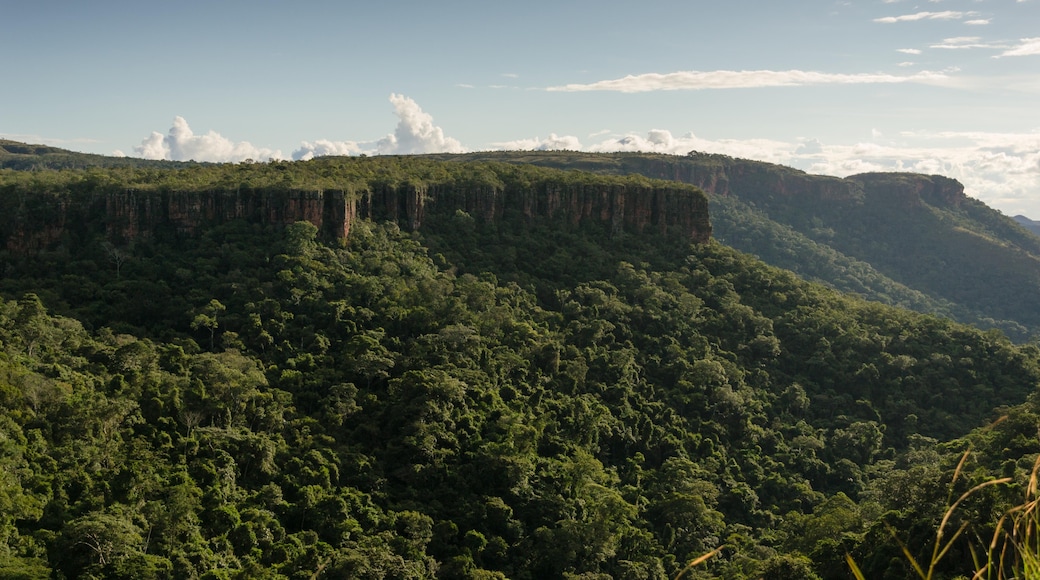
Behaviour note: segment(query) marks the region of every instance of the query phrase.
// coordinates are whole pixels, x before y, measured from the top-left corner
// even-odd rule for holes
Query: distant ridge
[[[41,169],[76,169],[122,167],[178,168],[193,164],[193,162],[180,162],[160,160],[149,160],[138,158],[108,156],[75,152],[63,149],[40,144],[28,144],[10,140],[0,139],[0,169],[28,170]]]
[[[1029,218],[1022,215],[1017,215],[1011,218],[1028,230],[1035,234],[1040,235],[1040,221],[1033,220]]]
[[[1040,291],[1040,239],[1023,228],[1036,222],[1013,219],[966,195],[960,182],[945,177],[905,173],[873,173],[840,178],[810,174],[780,165],[696,152],[682,156],[638,153],[602,153],[517,151],[415,156],[454,162],[486,161],[584,171],[598,174],[633,175],[684,182],[702,188],[708,195],[713,236],[719,241],[812,280],[880,302],[942,315],[985,328],[998,328],[1020,342],[1040,335],[1040,305],[1034,298]],[[207,164],[122,158],[76,153],[49,146],[0,141],[0,168],[24,170],[101,168],[108,167],[170,168],[203,167]]]
[[[694,184],[708,192],[714,233],[717,240],[755,255],[772,264],[873,300],[943,315],[986,328],[999,328],[1020,341],[1040,334],[1040,306],[1034,298],[1040,291],[1040,238],[1028,234],[1017,222],[964,193],[963,184],[944,176],[903,173],[872,173],[841,178],[811,174],[780,165],[697,152],[681,156],[639,153],[524,152],[493,152],[435,156],[460,161],[487,160],[540,165],[602,173],[636,174]]]

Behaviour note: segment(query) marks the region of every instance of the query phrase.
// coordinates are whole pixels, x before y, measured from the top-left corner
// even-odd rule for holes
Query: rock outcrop
[[[237,220],[279,227],[301,220],[312,222],[327,240],[349,237],[351,226],[357,219],[390,220],[409,230],[422,229],[429,216],[454,214],[458,209],[485,221],[520,219],[529,224],[544,219],[571,226],[601,225],[614,235],[624,231],[674,235],[696,243],[708,241],[711,231],[706,196],[692,187],[649,182],[636,183],[615,178],[601,178],[578,184],[545,179],[519,185],[506,183],[499,185],[457,183],[401,184],[378,183],[341,190],[249,189],[245,188],[192,191],[166,191],[119,189],[109,185],[92,190],[61,194],[38,192],[23,195],[18,203],[8,199],[6,217],[0,217],[0,236],[7,250],[27,255],[72,243],[82,243],[101,236],[115,244],[158,237],[188,237],[197,235],[202,229]]]

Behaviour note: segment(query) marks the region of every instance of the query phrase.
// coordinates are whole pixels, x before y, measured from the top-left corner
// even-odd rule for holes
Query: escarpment
[[[866,173],[843,178],[808,173],[791,167],[716,154],[693,152],[683,155],[640,153],[597,154],[567,151],[553,152],[481,152],[458,155],[442,155],[435,158],[469,161],[495,161],[530,164],[561,169],[577,169],[603,175],[637,175],[689,184],[713,194],[738,198],[762,209],[772,209],[783,212],[792,207],[810,207],[828,205],[845,209],[868,203],[890,204],[894,207],[918,207],[925,205],[957,208],[967,199],[963,185],[953,179],[941,176],[910,173]]]
[[[429,219],[462,211],[486,222],[510,220],[528,224],[549,221],[564,227],[603,228],[612,235],[650,233],[674,236],[695,243],[708,241],[711,231],[706,197],[701,191],[687,185],[632,178],[597,176],[540,170],[529,172],[511,167],[497,172],[483,168],[477,177],[446,172],[438,178],[388,178],[384,175],[339,180],[325,176],[319,184],[309,186],[305,179],[269,184],[253,179],[236,183],[224,176],[220,183],[183,186],[139,187],[132,183],[95,182],[88,179],[34,187],[25,183],[0,189],[0,238],[10,253],[29,254],[101,239],[117,244],[154,238],[171,239],[196,236],[205,228],[240,220],[263,226],[281,227],[301,220],[314,224],[325,239],[346,239],[355,220],[393,221],[406,230],[421,230],[444,220]],[[355,173],[365,160],[340,160]],[[457,170],[460,164],[441,164]],[[421,168],[430,173],[429,161]]]
[[[963,185],[957,180],[942,176],[900,173],[867,173],[848,177],[847,181],[856,183],[863,188],[866,194],[880,201],[888,202],[905,207],[918,207],[923,204],[955,208],[961,206],[967,199]]]

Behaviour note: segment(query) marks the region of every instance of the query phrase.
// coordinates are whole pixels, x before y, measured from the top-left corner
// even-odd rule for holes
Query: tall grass
[[[723,550],[724,546],[720,546],[714,550],[698,557],[693,560],[675,576],[674,580],[679,580],[688,572],[697,566],[705,562],[719,553]]]
[[[988,542],[985,554],[980,554],[971,546],[971,551],[975,568],[972,580],[1040,580],[1040,497],[1038,493],[1040,462],[1039,456],[1031,471],[1023,503],[1011,509],[998,520],[992,539]],[[937,530],[930,557],[926,567],[915,558],[910,550],[897,536],[894,529],[888,528],[916,575],[923,580],[933,580],[939,564],[957,540],[963,535],[969,524],[964,522],[948,536],[950,523],[955,511],[963,502],[983,488],[1012,482],[1012,478],[1008,477],[991,480],[976,485],[953,500],[953,488],[962,473],[964,465],[970,454],[970,449],[962,455],[954,472],[945,512]],[[855,578],[859,580],[867,580],[852,557],[847,554],[846,560]]]
[[[1040,496],[1038,490],[1040,467],[1040,455],[1033,465],[1022,503],[1012,508],[999,520],[991,540],[988,545],[984,560],[972,550],[976,568],[976,572],[972,579],[1002,580],[1012,578],[1030,580],[1040,580]]]

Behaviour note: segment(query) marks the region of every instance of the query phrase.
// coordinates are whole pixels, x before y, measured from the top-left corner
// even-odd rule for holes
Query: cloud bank
[[[524,150],[541,151],[564,150],[578,151],[582,149],[582,145],[577,137],[568,135],[564,136],[559,136],[552,132],[549,137],[544,139],[538,138],[523,139],[505,142],[491,143],[490,148],[494,150],[502,150],[507,151]]]
[[[457,139],[446,136],[442,128],[434,124],[432,116],[422,110],[415,101],[402,95],[391,94],[389,99],[399,120],[394,132],[380,139],[366,142],[326,140],[304,141],[292,153],[292,159],[301,160],[330,155],[452,153],[464,153],[465,149]],[[288,158],[281,151],[254,146],[246,141],[236,142],[214,131],[197,136],[183,117],[177,116],[167,134],[154,132],[133,149],[135,155],[146,159],[209,162],[240,162],[249,159],[260,161]]]
[[[240,162],[248,159],[261,160],[285,158],[280,151],[256,147],[246,141],[235,142],[213,131],[200,135],[196,135],[183,117],[176,116],[172,126],[166,135],[154,132],[139,145],[133,148],[135,154],[146,159],[184,161],[217,162]]]
[[[629,75],[619,79],[604,80],[586,84],[571,84],[549,87],[548,91],[572,92],[587,91],[612,91],[628,93],[669,90],[694,90],[805,86],[814,85],[844,85],[908,83],[943,84],[950,79],[945,73],[924,71],[911,75],[894,75],[878,73],[846,74],[795,70],[781,71],[762,70],[752,71],[737,71],[719,70],[715,71],[685,71],[670,73],[651,73],[636,75]]]

